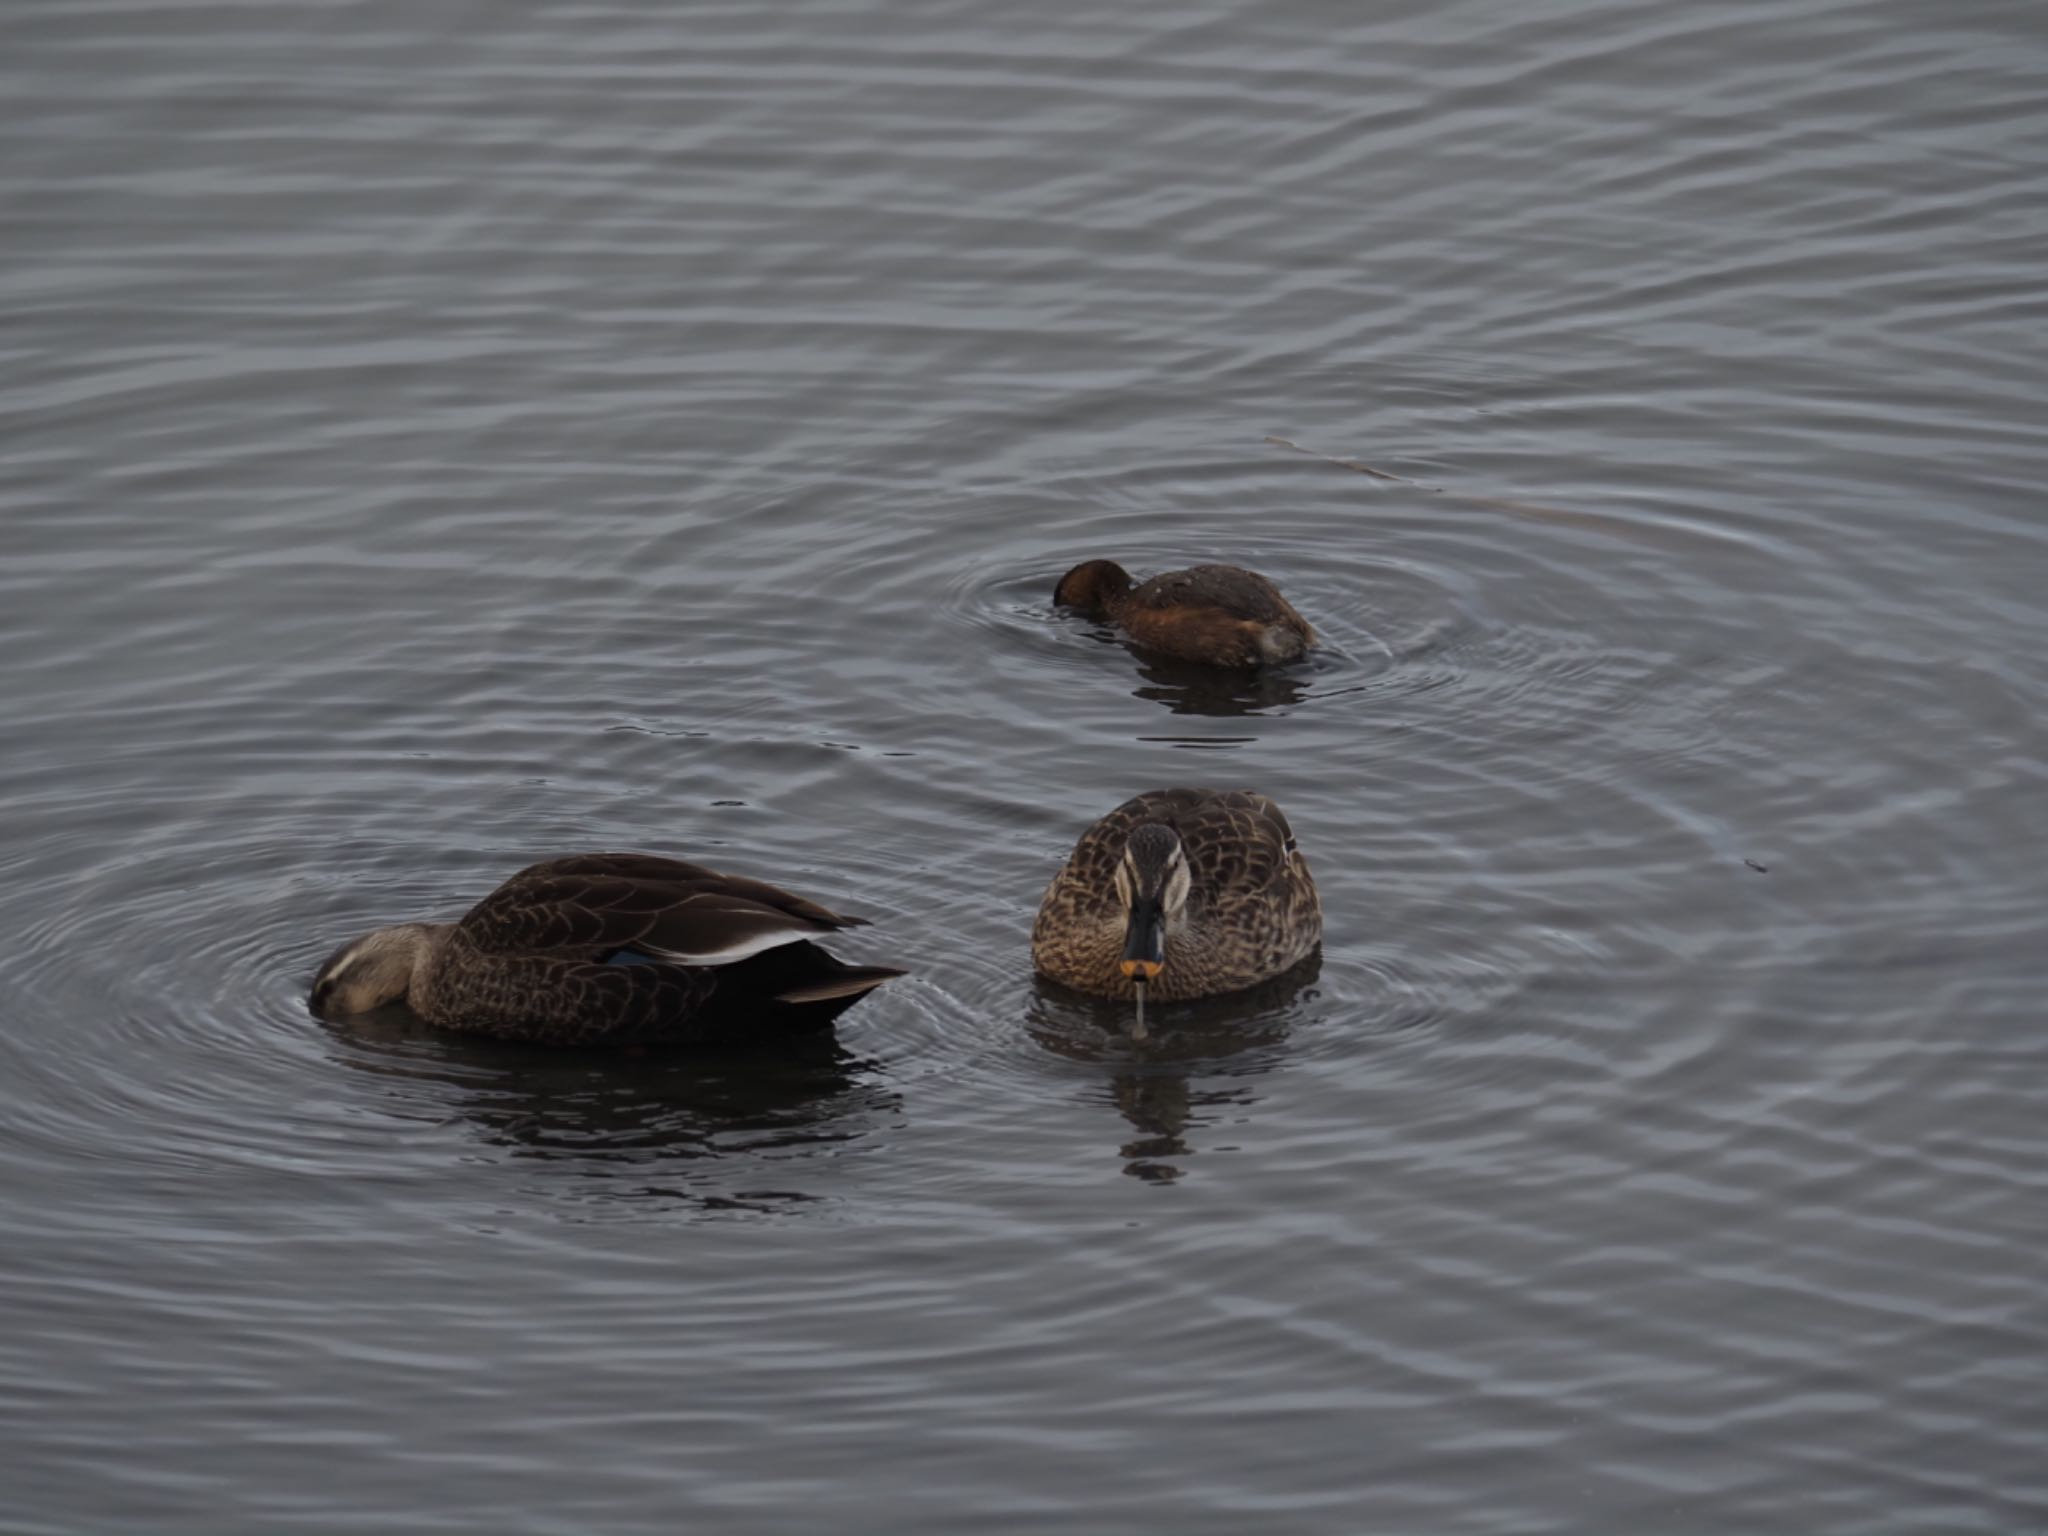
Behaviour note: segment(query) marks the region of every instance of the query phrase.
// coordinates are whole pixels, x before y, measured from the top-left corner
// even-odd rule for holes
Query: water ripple
[[[1682,1506],[1718,1529],[2003,1532],[2040,1526],[2042,1047],[2038,1032],[2043,619],[2040,30],[2001,4],[1642,5],[1069,8],[561,4],[474,19],[374,0],[225,8],[192,0],[28,0],[10,17],[6,377],[0,380],[0,907],[13,940],[0,964],[0,1395],[23,1531],[673,1529],[682,1502],[742,1534],[829,1502],[859,1529],[944,1530],[995,1518],[1097,1529],[1329,1531],[1368,1502],[1393,1527],[1476,1533],[1650,1528]],[[808,1048],[726,1058],[565,1056],[430,1035],[400,1014],[323,1028],[301,1005],[318,956],[368,924],[453,913],[532,857],[594,846],[660,849],[777,879],[875,919],[845,950],[912,968]],[[1329,927],[1318,961],[1260,993],[1164,1011],[1154,1039],[1028,975],[1028,926],[1042,886],[1087,820],[1145,786],[1253,784],[1285,804],[1319,875]],[[1141,571],[1225,558],[1272,575],[1328,642],[1302,666],[1221,684],[1141,655],[1049,603],[1059,572],[1101,554]]]

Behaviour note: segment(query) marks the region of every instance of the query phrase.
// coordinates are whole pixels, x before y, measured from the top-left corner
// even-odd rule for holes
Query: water
[[[0,288],[0,929],[0,1404],[9,1531],[787,1532],[819,1521],[853,1532],[2015,1532],[2048,1528],[2043,879],[2048,303],[2048,30],[2028,3],[1344,5],[531,5],[35,3],[10,13]],[[312,965],[362,926],[455,912],[531,857],[610,846],[673,852],[771,878],[876,920],[840,952],[913,966],[812,1049],[718,1063],[553,1056],[303,1015]],[[1260,995],[1161,1013],[1150,1046],[1030,980],[1026,934],[1042,883],[1086,820],[1141,787],[1253,785],[1286,807],[1319,874],[1330,930],[1318,971]],[[1100,554],[1141,570],[1229,557],[1271,574],[1331,642],[1312,666],[1225,687],[1148,662],[1048,606],[1060,570]],[[1265,441],[1272,435],[1403,478],[1386,482]]]

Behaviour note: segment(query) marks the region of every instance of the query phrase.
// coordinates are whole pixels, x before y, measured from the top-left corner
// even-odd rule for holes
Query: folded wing
[[[738,962],[765,950],[860,925],[863,920],[841,916],[816,903],[760,881],[728,875],[685,862],[638,854],[593,854],[546,861],[515,874],[461,920],[461,930],[478,948],[491,953],[551,952],[597,960],[622,952],[688,965],[717,966]]]

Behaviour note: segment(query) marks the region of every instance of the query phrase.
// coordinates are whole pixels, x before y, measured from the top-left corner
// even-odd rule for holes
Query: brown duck
[[[1115,561],[1097,559],[1080,564],[1064,575],[1055,590],[1054,602],[1096,620],[1117,623],[1138,645],[1163,654],[1219,666],[1245,667],[1296,660],[1316,641],[1312,628],[1265,577],[1234,566],[1211,564],[1163,573],[1139,584]]]
[[[700,1040],[795,1033],[823,1027],[872,988],[905,972],[891,967],[844,965],[809,940],[864,923],[765,883],[650,854],[600,853],[554,859],[521,870],[454,923],[407,923],[378,930],[337,950],[316,973],[309,1001],[315,1014],[331,1018],[403,1002],[424,1022],[445,1029],[554,1044]]]
[[[1271,799],[1255,792],[1174,788],[1141,793],[1089,826],[1045,892],[1033,931],[1033,961],[1038,972],[1077,990],[1109,998],[1175,1000],[1235,991],[1279,975],[1310,955],[1321,941],[1321,908],[1314,881],[1283,813]]]

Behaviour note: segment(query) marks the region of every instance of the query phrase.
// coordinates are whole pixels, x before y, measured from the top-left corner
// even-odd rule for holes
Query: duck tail
[[[718,987],[699,1017],[705,1035],[801,1034],[825,1027],[880,984],[907,973],[897,967],[848,965],[811,942],[801,941],[776,947],[715,972]]]
[[[858,997],[889,980],[909,973],[901,968],[878,966],[844,966],[834,973],[811,977],[777,991],[774,995],[778,1001],[796,1004],[823,1002]]]

